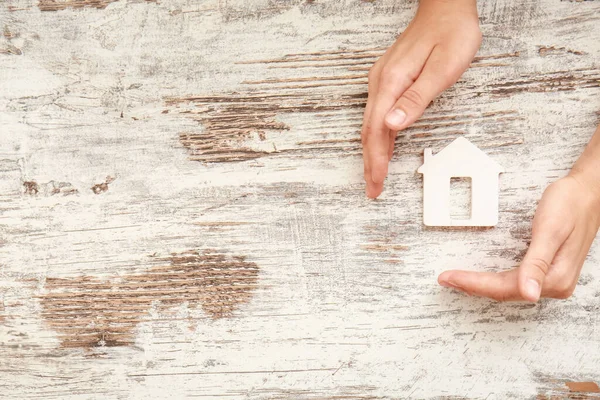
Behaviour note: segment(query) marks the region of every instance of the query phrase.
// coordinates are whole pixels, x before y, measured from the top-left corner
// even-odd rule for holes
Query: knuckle
[[[470,39],[469,42],[473,41],[473,45],[474,44],[480,45],[483,39],[483,36],[479,22],[479,20],[475,18],[463,22],[463,31],[466,39]]]
[[[405,103],[408,107],[415,108],[425,108],[427,105],[423,97],[420,93],[413,89],[408,88],[403,94],[402,97]]]
[[[369,95],[373,95],[376,88],[380,81],[381,77],[381,73],[383,66],[381,59],[376,62],[371,67],[368,72],[368,91]]]
[[[368,137],[370,132],[369,123],[366,123],[364,128],[362,132],[361,133],[361,143],[363,147],[367,147],[368,145]]]
[[[563,300],[568,298],[572,296],[574,292],[575,288],[574,286],[570,286],[570,287],[559,290],[556,293],[553,297],[557,299],[561,299]]]
[[[362,134],[361,135],[361,144],[366,153],[366,151],[368,147],[368,133],[366,132]]]
[[[457,62],[448,65],[443,71],[439,77],[442,84],[445,89],[453,85],[459,79],[462,74],[467,68],[469,63],[465,62],[464,64]]]
[[[550,297],[558,299],[566,299],[570,297],[574,293],[576,285],[577,284],[570,279],[571,278],[566,276],[562,276],[557,278],[555,282],[551,286],[551,293]]]
[[[368,126],[369,116],[367,115],[365,115],[363,119],[363,122],[360,133],[361,143],[364,146],[368,130]]]
[[[541,216],[536,215],[534,218],[534,226],[532,231],[532,235],[535,236],[546,233],[552,233],[552,235],[547,235],[549,244],[553,246],[553,247],[559,245],[568,237],[571,232],[571,225],[563,223],[556,218],[549,218],[543,215]]]
[[[543,275],[547,274],[550,268],[550,265],[544,260],[540,258],[534,257],[535,258],[531,258],[528,262],[529,265],[537,270],[539,270]]]
[[[478,23],[477,23],[473,29],[473,33],[472,33],[475,44],[479,47],[481,44],[483,40],[483,34],[480,27]]]
[[[491,299],[498,302],[506,302],[507,300],[506,296],[502,294],[495,294],[491,296]]]
[[[504,292],[498,292],[500,293],[495,293],[489,296],[489,298],[497,302],[506,302],[510,300],[509,294]]]
[[[369,69],[368,74],[368,79],[369,83],[373,83],[372,82],[377,80],[379,73],[380,66],[378,61]]]
[[[386,85],[396,85],[404,79],[404,74],[402,70],[397,67],[393,65],[387,65],[382,68],[381,73],[380,80],[381,84]]]

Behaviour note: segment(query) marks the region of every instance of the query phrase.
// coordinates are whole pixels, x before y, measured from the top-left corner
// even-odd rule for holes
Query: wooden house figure
[[[417,170],[423,175],[424,185],[424,224],[428,226],[495,226],[498,221],[499,174],[503,172],[503,168],[482,151],[465,138],[459,137],[434,156],[430,148],[425,149],[423,165]],[[450,212],[450,184],[452,178],[471,178],[471,212],[470,219],[452,219]]]

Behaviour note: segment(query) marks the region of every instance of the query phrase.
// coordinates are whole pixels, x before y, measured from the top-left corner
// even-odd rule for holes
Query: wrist
[[[455,22],[457,17],[464,18],[472,18],[477,21],[477,25],[479,25],[477,5],[476,0],[420,0],[417,15],[426,16],[434,15],[437,16],[444,16]]]
[[[600,171],[590,166],[582,166],[576,164],[569,173],[568,176],[576,180],[580,184],[591,203],[594,210],[600,214]]]
[[[477,2],[476,0],[420,0],[419,3],[420,5],[427,4],[442,4],[455,5],[459,6],[464,5],[474,6],[478,3]]]
[[[586,190],[590,192],[598,204],[600,204],[600,126],[599,126],[586,148],[571,170],[569,175],[575,178]],[[600,213],[600,205],[598,209]]]
[[[454,8],[457,7],[474,8],[476,9],[477,4],[477,0],[419,0],[419,7],[440,6],[449,6]]]

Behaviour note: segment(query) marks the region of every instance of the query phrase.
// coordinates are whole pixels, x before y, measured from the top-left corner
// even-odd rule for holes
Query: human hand
[[[439,275],[438,282],[443,286],[456,288],[472,295],[488,297],[498,301],[524,300],[536,303],[540,297],[564,299],[569,297],[575,289],[582,266],[600,226],[600,193],[594,185],[577,172],[573,172],[568,176],[550,185],[544,193],[536,211],[533,221],[531,244],[520,266],[512,270],[498,273],[487,272],[447,271]]]
[[[475,0],[421,0],[416,16],[406,29],[396,41],[374,65],[369,72],[368,99],[364,115],[361,135],[363,148],[364,170],[367,197],[376,198],[382,193],[384,181],[388,171],[388,164],[392,156],[397,131],[404,129],[410,125],[422,115],[425,109],[441,92],[455,83],[469,66],[481,43],[482,37],[480,30]]]

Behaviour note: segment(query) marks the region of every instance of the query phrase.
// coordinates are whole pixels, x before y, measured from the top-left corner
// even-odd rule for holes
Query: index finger
[[[369,198],[375,198],[383,191],[383,184],[375,184],[372,179],[372,172],[369,154],[369,144],[367,140],[368,134],[370,130],[371,116],[374,100],[378,90],[379,78],[382,63],[385,59],[385,54],[379,62],[375,63],[369,72],[368,93],[368,98],[364,113],[362,130],[361,131],[361,140],[363,148],[364,175],[364,179],[366,183],[366,193]]]
[[[514,269],[497,273],[491,272],[478,272],[455,270],[446,271],[438,277],[438,283],[443,286],[450,287],[460,290],[470,295],[485,297],[500,301],[513,301],[522,300],[519,290],[518,283],[518,269]]]
[[[366,140],[368,144],[368,155],[372,173],[372,180],[376,183],[383,183],[388,171],[390,140],[390,131],[385,122],[385,116],[404,92],[412,85],[417,78],[431,53],[432,47],[414,45],[410,47],[397,46],[385,61],[385,65],[381,67],[376,95],[373,104]]]

